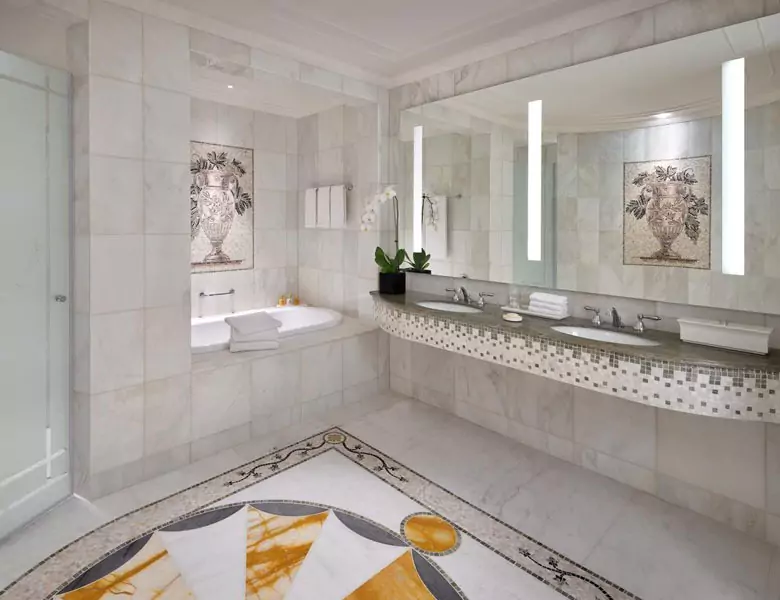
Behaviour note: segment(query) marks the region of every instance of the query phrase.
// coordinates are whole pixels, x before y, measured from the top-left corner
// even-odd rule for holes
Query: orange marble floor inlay
[[[108,600],[114,598],[138,597],[153,600],[183,600],[195,597],[183,581],[181,574],[157,535],[153,535],[144,548],[123,566],[102,578],[81,588],[65,593],[58,597],[63,600]]]
[[[454,526],[437,515],[429,514],[417,514],[406,519],[403,525],[403,534],[408,542],[423,552],[438,553],[445,553],[455,548],[459,542],[458,534]]]
[[[272,600],[284,598],[312,545],[321,532],[322,526],[328,515],[327,511],[313,515],[294,517],[271,515],[250,507],[247,514],[246,565],[246,600]]]
[[[344,600],[436,600],[422,581],[415,566],[411,551],[406,552],[346,597]]]

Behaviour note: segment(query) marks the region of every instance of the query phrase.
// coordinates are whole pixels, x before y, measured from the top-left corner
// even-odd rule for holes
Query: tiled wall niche
[[[254,149],[254,200],[255,256],[254,269],[192,274],[191,309],[193,317],[227,313],[255,308],[275,306],[280,295],[287,293],[298,294],[298,273],[297,124],[296,119],[193,98],[191,102],[191,140]],[[201,298],[198,294],[222,293],[235,289],[235,295]]]
[[[780,495],[777,483],[780,479],[780,425],[742,422],[678,413],[646,406],[466,356],[390,336],[390,389],[437,407],[534,448],[622,482],[637,489],[712,518],[755,537],[780,545]]]

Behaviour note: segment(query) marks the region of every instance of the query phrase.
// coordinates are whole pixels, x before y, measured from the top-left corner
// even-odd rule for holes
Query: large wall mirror
[[[528,78],[411,109],[402,113],[402,164],[399,196],[408,200],[404,214],[404,243],[411,249],[416,241],[432,254],[431,269],[434,274],[585,292],[780,314],[780,17],[774,16]],[[723,116],[725,105],[727,114],[742,113],[744,136]],[[541,137],[529,115],[529,105],[541,113]],[[744,84],[723,79],[729,70],[744,73]],[[413,211],[416,179],[423,192]],[[529,200],[538,207],[529,227]],[[415,151],[423,162],[415,178]],[[538,255],[529,254],[529,246],[538,246]],[[729,89],[742,91],[729,100]]]

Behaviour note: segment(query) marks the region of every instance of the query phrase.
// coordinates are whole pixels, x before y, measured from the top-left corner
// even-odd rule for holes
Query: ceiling
[[[521,132],[526,129],[528,101],[543,100],[544,130],[549,134],[616,130],[693,119],[721,114],[721,66],[723,62],[747,55],[747,104],[752,107],[780,99],[780,36],[772,37],[771,31],[778,31],[780,15],[743,24],[738,30],[721,29],[481,90],[435,103],[411,112],[413,116],[405,119],[407,129],[416,120],[441,132],[449,122],[449,130],[461,132],[471,124],[472,131],[484,129],[484,122],[497,123]]]
[[[307,0],[162,0],[163,4],[172,5],[203,17],[209,17],[245,32],[249,31],[274,44],[281,45],[300,58],[302,53],[321,61],[331,60],[374,75],[388,83],[398,83],[427,66],[432,73],[469,63],[462,54],[471,53],[481,59],[504,50],[496,48],[502,41],[524,39],[524,43],[515,43],[508,47],[518,47],[536,40],[532,36],[555,35],[665,1],[662,0],[479,0]]]

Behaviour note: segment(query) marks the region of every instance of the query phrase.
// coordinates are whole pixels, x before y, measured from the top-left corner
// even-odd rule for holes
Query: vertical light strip
[[[722,207],[722,270],[725,275],[745,275],[745,59],[741,58],[724,63],[722,69],[722,102],[723,106],[722,123]]]
[[[416,126],[414,129],[413,164],[413,214],[412,218],[413,228],[413,251],[419,251],[423,245],[422,215],[423,205],[423,126]]]
[[[542,100],[537,100],[528,103],[528,174],[527,178],[528,184],[528,245],[527,252],[529,261],[542,261],[542,255],[542,122]]]

